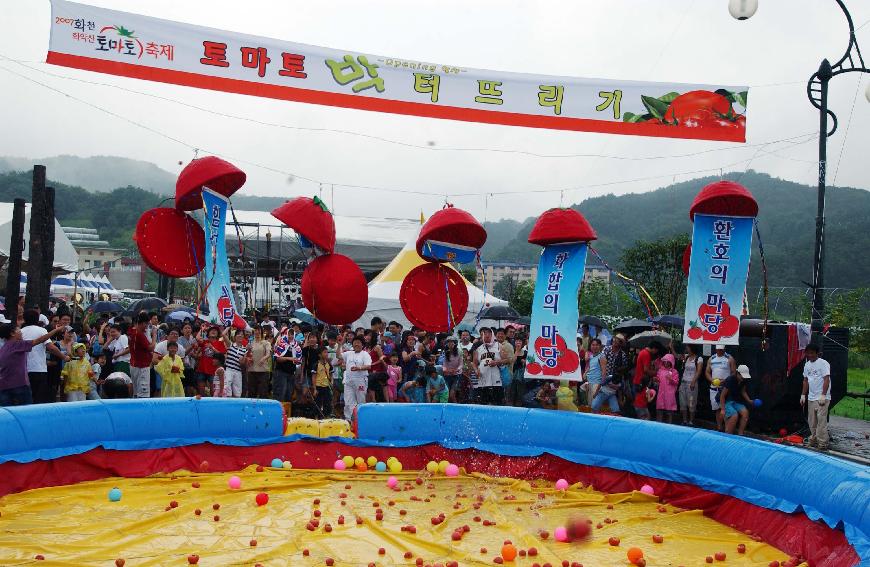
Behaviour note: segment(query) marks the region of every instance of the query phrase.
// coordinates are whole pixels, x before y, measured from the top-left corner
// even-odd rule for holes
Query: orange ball
[[[630,563],[637,565],[639,561],[643,559],[644,555],[643,551],[636,547],[632,547],[627,550],[627,557]]]
[[[368,465],[364,462],[362,462],[356,465],[356,469],[361,472],[364,472],[368,470]]]
[[[506,561],[512,561],[516,558],[517,554],[517,548],[512,544],[504,544],[501,550],[501,557]]]

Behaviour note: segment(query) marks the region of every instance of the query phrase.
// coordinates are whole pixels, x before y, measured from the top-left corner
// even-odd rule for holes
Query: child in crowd
[[[389,363],[387,367],[387,380],[384,394],[387,402],[392,402],[396,401],[397,395],[397,386],[402,382],[402,369],[398,363],[398,353],[392,352],[389,357]]]
[[[162,377],[162,385],[161,389],[162,397],[184,397],[184,387],[182,382],[182,378],[184,371],[184,363],[182,358],[178,354],[178,344],[173,341],[167,343],[167,353],[155,367],[155,371]]]
[[[658,391],[656,403],[656,419],[660,422],[673,423],[673,417],[677,410],[676,399],[676,392],[679,382],[679,374],[675,368],[675,357],[671,354],[666,354],[661,358],[661,362],[655,378],[658,385]]]
[[[400,391],[400,398],[404,398],[405,401],[412,403],[426,403],[426,387],[427,383],[425,374],[419,372],[417,376],[414,380],[407,381],[402,387]]]
[[[557,410],[578,412],[579,410],[576,404],[576,392],[570,387],[570,383],[566,380],[562,380],[560,383],[555,395],[557,402]]]
[[[224,367],[225,361],[225,355],[216,351],[212,356],[214,367],[214,374],[212,384],[212,397],[231,397],[232,393],[228,387],[229,385],[225,378],[225,371]]]
[[[102,370],[106,363],[106,357],[101,348],[99,353],[94,349],[91,354],[91,360],[94,361],[91,367],[93,374],[89,382],[89,386],[90,390],[87,395],[87,399],[92,400],[97,400],[101,399],[99,391],[105,381],[101,378]]]
[[[650,415],[648,405],[655,395],[655,390],[650,388],[651,380],[649,376],[645,375],[641,378],[640,384],[638,384],[636,393],[634,397],[633,404],[637,419],[650,420]]]
[[[67,401],[84,401],[90,389],[90,383],[94,374],[90,363],[86,356],[86,348],[84,344],[80,343],[73,344],[72,353],[73,358],[65,364],[61,373],[61,377],[64,383],[64,390]]]
[[[545,381],[540,387],[534,399],[540,404],[542,409],[556,409],[557,405],[556,397],[557,387],[557,383],[549,381]]]
[[[330,359],[330,352],[326,349],[319,350],[319,357],[315,371],[314,380],[314,385],[316,389],[315,399],[315,403],[321,418],[328,418],[332,416],[332,363]]]
[[[106,376],[103,388],[104,397],[108,399],[124,399],[131,398],[133,393],[133,387],[131,378],[125,372],[112,372]]]
[[[427,374],[427,401],[431,403],[447,403],[449,398],[449,390],[446,382],[443,376],[438,374],[435,366],[428,366],[426,370]]]

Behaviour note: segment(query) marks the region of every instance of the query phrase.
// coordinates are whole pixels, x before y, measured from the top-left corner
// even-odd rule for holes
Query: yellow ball
[[[292,465],[290,461],[283,461],[282,466],[285,469],[292,469]]]
[[[393,460],[393,461],[388,462],[387,466],[388,466],[389,471],[393,473],[398,473],[402,471],[403,467],[401,463],[397,460]]]
[[[438,463],[437,468],[438,472],[442,474],[446,472],[446,470],[450,463],[445,460],[443,460]]]
[[[355,463],[353,457],[349,456],[345,456],[341,459],[348,468],[353,467]]]
[[[438,469],[438,463],[434,461],[429,461],[426,466],[426,470],[431,473],[436,473]]]
[[[365,464],[365,459],[364,459],[361,457],[356,457],[355,461],[354,459],[354,464],[359,467],[360,466],[363,464]]]
[[[372,468],[376,465],[378,461],[376,457],[372,456],[371,456],[366,460],[368,467]]]
[[[720,386],[721,382],[721,380],[717,378],[715,379],[713,379],[712,384],[716,387]]]
[[[396,457],[392,456],[389,456],[385,462],[388,464],[393,461],[397,461]]]

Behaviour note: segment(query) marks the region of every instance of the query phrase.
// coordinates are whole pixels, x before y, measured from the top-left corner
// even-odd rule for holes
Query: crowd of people
[[[743,434],[755,403],[746,392],[751,373],[719,344],[705,361],[694,345],[686,345],[682,353],[653,340],[642,348],[633,348],[622,334],[615,334],[606,346],[583,326],[577,337],[583,380],[572,382],[524,378],[528,343],[522,327],[490,328],[441,335],[374,317],[368,328],[314,327],[292,320],[284,324],[263,313],[244,330],[191,322],[175,326],[162,323],[158,313],[141,312],[132,320],[100,318],[88,324],[72,323],[69,313],[41,314],[37,308],[24,309],[21,323],[0,325],[0,406],[103,398],[200,396],[270,398],[289,404],[292,415],[319,418],[339,416],[352,420],[357,406],[371,402],[451,403],[518,406],[573,411],[587,406],[594,412],[694,425],[703,380],[719,430]],[[812,344],[807,349],[803,404],[809,404],[814,444],[826,447],[826,401],[830,399],[830,368]]]

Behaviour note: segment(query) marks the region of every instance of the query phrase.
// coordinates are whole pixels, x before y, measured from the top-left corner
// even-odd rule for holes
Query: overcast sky
[[[699,170],[743,171],[747,167],[806,184],[816,183],[817,143],[753,145],[818,132],[818,112],[806,100],[806,82],[824,56],[834,61],[843,54],[848,37],[845,19],[833,0],[761,0],[757,15],[741,23],[729,17],[726,0],[491,1],[445,0],[319,0],[315,2],[266,1],[90,0],[93,5],[229,30],[354,51],[497,70],[596,78],[750,86],[746,145],[739,144],[554,131],[390,115],[227,94],[111,76],[46,65],[50,8],[48,0],[0,0],[0,11],[6,24],[0,38],[0,56],[25,62],[32,70],[0,58],[0,67],[20,73],[196,147],[205,148],[236,163],[249,174],[244,194],[288,197],[317,194],[320,185],[288,176],[287,171],[324,182],[323,197],[341,215],[412,218],[441,208],[445,193],[475,193],[450,200],[484,220],[528,217],[551,207],[609,193],[643,192],[705,174],[674,175]],[[0,154],[33,158],[57,155],[116,155],[150,161],[175,174],[194,156],[191,148],[0,70]],[[870,105],[864,95],[869,76],[851,73],[832,80],[829,105],[840,117],[840,128],[829,141],[829,183],[870,189]],[[858,28],[857,35],[870,65],[870,1],[846,0]],[[630,158],[686,154],[715,149],[702,155],[645,160],[621,160],[596,157],[539,157],[526,154],[591,154]],[[432,194],[421,195],[334,186],[334,194],[328,183],[361,185]],[[343,133],[288,128],[343,130],[420,146],[410,147]],[[490,193],[570,189],[562,192],[486,196]],[[106,86],[113,85],[173,100],[167,101]],[[60,77],[71,77],[105,84],[89,84]],[[215,115],[225,112],[248,120]],[[283,127],[252,123],[263,120]]]

